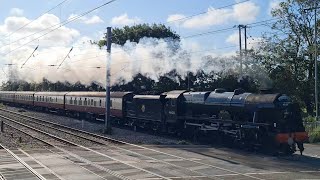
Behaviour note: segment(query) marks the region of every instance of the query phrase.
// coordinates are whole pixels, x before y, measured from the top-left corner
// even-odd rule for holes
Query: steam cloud
[[[234,68],[236,63],[232,58],[218,57],[214,54],[210,54],[190,48],[190,43],[183,41],[180,42],[168,39],[142,38],[139,43],[128,42],[123,46],[112,44],[111,67],[111,83],[114,84],[121,80],[130,81],[135,74],[141,73],[155,80],[160,76],[175,69],[181,76],[186,76],[187,72],[195,72],[201,69],[208,72],[213,70],[218,71]],[[101,49],[96,45],[89,43],[90,38],[83,38],[75,44],[71,53],[58,70],[57,65],[61,63],[68,53],[71,47],[54,47],[42,48],[40,43],[38,52],[36,51],[35,56],[30,58],[26,65],[21,68],[21,65],[33,50],[31,47],[24,48],[11,55],[12,64],[11,69],[12,74],[16,74],[14,78],[31,82],[40,82],[44,77],[53,82],[60,81],[68,81],[72,83],[79,81],[86,84],[89,84],[94,81],[105,85],[106,63],[106,49]]]

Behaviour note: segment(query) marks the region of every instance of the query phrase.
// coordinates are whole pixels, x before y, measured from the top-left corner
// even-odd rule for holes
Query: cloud
[[[94,15],[91,17],[90,18],[86,16],[78,17],[80,15],[76,14],[70,14],[68,18],[68,20],[72,20],[77,19],[76,21],[86,24],[97,24],[105,22],[99,17],[100,16]]]
[[[248,23],[254,21],[259,13],[260,9],[255,3],[251,2],[245,2],[243,3],[234,5],[232,8],[226,9],[228,8],[222,9],[216,9],[212,7],[208,8],[207,13],[189,18],[190,19],[179,21],[180,25],[185,28],[204,28],[216,25],[226,24],[234,21],[240,23]],[[172,21],[176,19],[179,19],[179,17],[186,17],[185,15],[181,14],[174,14],[168,16],[167,21],[168,22]],[[179,22],[173,22],[176,24]]]
[[[11,50],[31,41],[48,32],[52,29],[56,28],[60,26],[60,19],[56,16],[52,14],[45,14],[39,18],[35,20],[29,19],[25,17],[18,17],[12,16],[5,19],[3,24],[0,24],[0,35],[6,36],[11,33],[10,40],[9,37],[0,39],[0,44],[6,44],[10,43]],[[58,45],[67,45],[71,43],[76,38],[80,36],[79,31],[65,26],[61,26],[61,27],[34,41],[36,43],[40,43],[43,45],[51,45],[49,46]],[[0,53],[5,54],[8,50],[8,46],[1,46]],[[25,25],[31,22],[32,20],[33,22],[27,26],[17,31],[16,30]],[[53,27],[49,30],[46,28]],[[41,31],[41,33],[37,33]],[[30,36],[31,37],[25,37]]]
[[[239,34],[236,32],[234,33],[229,36],[228,37],[226,40],[226,42],[231,44],[238,45],[239,41]]]
[[[84,21],[85,24],[94,24],[103,23],[104,21],[98,16],[95,15],[90,18]]]
[[[271,0],[269,3],[269,7],[267,11],[270,16],[271,16],[271,12],[272,10],[280,8],[279,4],[280,6],[280,2],[282,2],[282,0]]]
[[[22,16],[24,12],[24,10],[17,8],[12,8],[10,11],[10,15],[15,16]]]
[[[167,17],[167,22],[173,22],[178,21],[182,19],[186,18],[186,16],[181,14],[172,14],[174,15],[169,15],[168,19]]]
[[[246,2],[244,3],[238,4],[233,7],[233,17],[236,18],[239,23],[248,23],[254,21],[259,13],[260,9],[259,6],[258,6],[252,2]]]
[[[141,19],[137,17],[131,18],[128,17],[127,13],[123,14],[119,16],[113,17],[111,21],[112,26],[113,25],[117,25],[122,26],[129,25],[127,26],[139,23],[143,22],[142,21]]]

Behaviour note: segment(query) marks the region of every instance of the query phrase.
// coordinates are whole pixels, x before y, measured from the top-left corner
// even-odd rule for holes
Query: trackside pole
[[[2,121],[0,121],[0,132],[3,133],[4,131],[4,122]]]
[[[112,36],[111,27],[107,27],[107,49],[106,68],[106,96],[105,105],[106,109],[105,116],[105,122],[104,131],[103,133],[107,134],[111,134],[111,130],[112,130],[111,126],[110,111],[110,72],[111,54],[111,50]]]

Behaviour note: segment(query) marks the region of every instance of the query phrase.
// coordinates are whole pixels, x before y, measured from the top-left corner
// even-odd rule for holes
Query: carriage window
[[[91,106],[93,106],[93,99],[91,99]]]
[[[56,98],[56,103],[57,101],[57,96]]]
[[[75,98],[74,100],[74,104],[77,105],[77,99]]]
[[[96,106],[96,101],[94,101],[94,106]]]
[[[73,101],[71,96],[70,100],[70,104],[73,104]]]
[[[82,101],[80,97],[79,104],[80,105],[82,105]]]
[[[36,101],[38,101],[38,95],[36,98]]]
[[[50,102],[52,102],[52,97],[50,97]]]
[[[87,98],[85,98],[84,103],[85,107],[87,104]]]
[[[102,106],[102,102],[100,98],[99,104],[100,108]]]

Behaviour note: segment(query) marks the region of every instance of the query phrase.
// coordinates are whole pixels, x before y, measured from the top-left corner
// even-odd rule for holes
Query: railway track
[[[180,177],[202,179],[214,179],[219,178],[219,174],[224,173],[234,174],[249,179],[260,179],[249,174],[237,172],[235,169],[226,169],[213,164],[207,163],[200,160],[188,158],[164,152],[146,147],[128,143],[111,138],[62,125],[38,118],[11,111],[4,109],[0,109],[1,114],[0,118],[4,120],[14,128],[14,124],[24,127],[24,131],[30,130],[50,137],[61,143],[53,143],[47,140],[44,140],[46,143],[55,149],[55,153],[63,153],[66,155],[76,159],[90,166],[90,168],[86,167],[92,171],[102,171],[119,179],[134,179],[139,176],[140,177],[156,179],[175,179]],[[127,172],[134,172],[135,175],[129,176],[124,175],[111,167],[102,166],[94,160],[98,157],[107,161],[111,161],[121,166],[122,169],[125,168]],[[89,146],[85,142],[91,142]],[[206,171],[202,171],[202,169],[206,169]],[[62,137],[57,136],[62,134]],[[32,134],[30,131],[28,134]]]
[[[11,151],[4,146],[0,144],[0,164],[6,164],[6,168],[2,167],[0,167],[0,180],[19,179],[27,179],[27,178],[31,180],[45,180],[45,178],[23,161]],[[13,172],[12,173],[12,169],[9,168],[14,168],[17,170]]]

